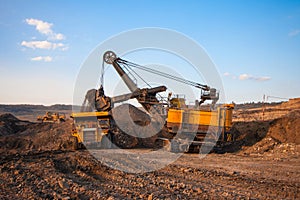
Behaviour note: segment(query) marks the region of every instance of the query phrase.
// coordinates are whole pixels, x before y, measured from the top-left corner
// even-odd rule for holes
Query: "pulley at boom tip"
[[[108,64],[112,64],[117,57],[116,53],[115,53],[112,51],[106,51],[103,56],[103,61]]]

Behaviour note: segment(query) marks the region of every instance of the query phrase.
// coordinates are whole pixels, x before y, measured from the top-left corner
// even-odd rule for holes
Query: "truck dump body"
[[[185,110],[169,109],[167,123],[169,128],[176,127],[180,127],[182,123],[184,123],[194,125],[199,125],[199,131],[201,131],[201,126],[215,126],[219,127],[220,126],[226,128],[231,128],[232,124],[232,110],[218,109],[217,111]]]
[[[233,105],[229,104],[225,104],[224,106],[220,107],[216,110],[212,111],[208,111],[189,109],[169,109],[168,112],[167,123],[167,127],[169,132],[175,134],[179,131],[184,132],[196,132],[196,138],[199,140],[204,139],[207,133],[221,133],[221,137],[214,138],[221,141],[228,141],[232,140],[232,137],[227,137],[229,136],[229,132],[232,126],[232,115]]]

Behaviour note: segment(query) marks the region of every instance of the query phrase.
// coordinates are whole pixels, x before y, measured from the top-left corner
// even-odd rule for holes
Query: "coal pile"
[[[271,122],[271,126],[268,135],[274,139],[282,143],[291,143],[300,144],[300,111],[294,111],[283,117],[275,120]]]
[[[0,116],[0,136],[4,136],[13,134],[18,133],[25,130],[27,126],[27,125],[31,124],[30,122],[26,121],[20,120],[11,114],[10,113],[6,113],[1,115]]]
[[[230,148],[243,154],[273,154],[274,157],[280,157],[284,155],[298,155],[300,152],[300,111],[294,111],[280,118],[271,121],[261,122],[263,121],[251,122],[238,122],[234,124],[232,132],[235,134],[237,140]]]
[[[67,149],[71,148],[71,143],[69,139],[70,135],[71,125],[70,120],[62,124],[44,123],[34,123],[20,120],[11,114],[5,114],[0,116],[0,137],[1,153],[18,152],[49,150]]]
[[[154,147],[155,140],[157,139],[158,135],[157,135],[163,127],[164,124],[159,123],[155,117],[151,118],[149,114],[134,106],[130,104],[122,104],[112,110],[112,114],[115,121],[120,130],[120,133],[115,134],[115,141],[116,145],[122,148],[145,147],[151,148]]]
[[[259,121],[255,122],[251,121],[253,122],[238,122],[234,123],[231,132],[234,136],[235,140],[240,141],[241,141],[244,146],[250,146],[256,143],[262,139],[266,136],[269,129],[270,123],[268,122]]]

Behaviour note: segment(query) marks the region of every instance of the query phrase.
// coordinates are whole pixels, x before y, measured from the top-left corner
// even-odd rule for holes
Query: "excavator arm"
[[[160,86],[152,88],[139,88],[123,69],[120,64],[124,62],[121,58],[117,58],[116,54],[112,51],[108,51],[104,54],[103,59],[105,63],[113,65],[114,68],[127,86],[131,92],[131,93],[112,98],[112,102],[119,102],[130,99],[135,98],[136,98],[141,105],[148,111],[150,110],[151,106],[159,103],[159,101],[156,97],[156,94],[167,90],[166,86]]]

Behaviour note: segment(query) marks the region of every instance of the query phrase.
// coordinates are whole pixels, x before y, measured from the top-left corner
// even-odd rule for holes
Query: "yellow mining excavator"
[[[124,148],[133,148],[139,145],[143,146],[142,139],[138,138],[139,133],[129,135],[120,128],[116,122],[116,118],[121,115],[122,111],[118,110],[118,114],[114,116],[114,104],[134,98],[140,103],[146,112],[132,106],[130,107],[135,117],[131,120],[135,123],[143,126],[148,125],[153,121],[161,127],[160,131],[152,127],[148,129],[157,132],[153,135],[149,134],[149,138],[143,139],[150,141],[152,144],[146,146],[156,146],[169,149],[170,151],[177,152],[198,151],[202,145],[221,147],[224,144],[233,140],[230,130],[232,126],[232,111],[234,108],[234,104],[215,105],[219,98],[219,94],[215,88],[168,74],[163,72],[130,62],[117,57],[115,53],[111,51],[107,51],[103,56],[103,61],[107,64],[112,65],[129,89],[131,93],[113,97],[109,97],[104,94],[104,89],[102,85],[98,90],[94,89],[88,91],[82,106],[81,112],[73,113],[71,117],[74,119],[74,127],[71,134],[75,137],[75,146],[90,145],[105,148],[109,148],[115,145]],[[158,98],[158,93],[168,90],[164,85],[152,88],[148,83],[149,88],[139,88],[129,75],[140,75],[135,72],[133,68],[137,68],[154,74],[158,76],[162,76],[197,88],[201,90],[201,97],[194,106],[186,105],[184,98],[169,94],[168,98]],[[211,100],[211,104],[210,108],[203,109],[201,105],[207,100]],[[125,117],[120,120],[126,121]]]

